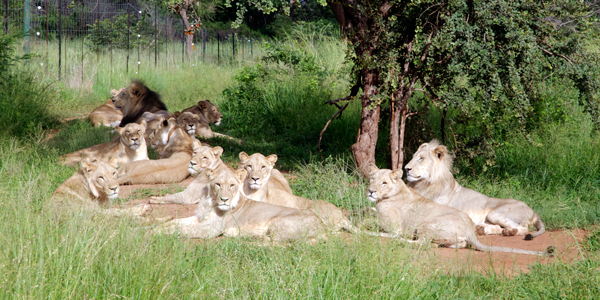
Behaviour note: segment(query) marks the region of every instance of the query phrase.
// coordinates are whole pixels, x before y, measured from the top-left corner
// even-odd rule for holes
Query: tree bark
[[[374,101],[370,98],[375,95],[376,88],[376,84],[378,80],[378,73],[374,70],[366,70],[363,74],[363,86],[362,105],[361,120],[356,143],[351,146],[351,149],[359,170],[363,176],[368,176],[368,165],[375,162],[375,153],[378,136],[378,126],[380,114],[380,107],[377,105],[371,109],[372,102]]]
[[[192,42],[193,44],[193,34],[186,34],[185,32],[189,30],[191,26],[189,20],[188,21],[187,11],[190,5],[189,1],[184,1],[183,7],[182,8],[179,12],[182,18],[184,25],[184,32],[186,48],[186,55],[189,59],[191,56],[193,49]]]

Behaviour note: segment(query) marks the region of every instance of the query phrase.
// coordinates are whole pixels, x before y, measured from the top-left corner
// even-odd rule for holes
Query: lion
[[[142,161],[148,160],[147,147],[144,137],[145,129],[145,120],[141,124],[131,123],[115,129],[118,135],[109,142],[97,145],[80,150],[61,156],[61,160],[64,164],[75,168],[82,158],[91,158],[104,161],[108,161],[112,156],[118,156],[117,166],[121,166],[131,162]]]
[[[130,123],[138,123],[143,120],[142,116],[145,112],[154,113],[152,114],[159,113],[158,117],[165,113],[169,115],[166,105],[162,102],[159,94],[151,90],[139,81],[133,81],[130,85],[122,90],[112,98],[115,106],[118,110],[122,111],[123,117],[119,126],[124,126]],[[147,123],[151,118],[149,119],[145,119]],[[156,116],[151,117],[155,118]]]
[[[174,118],[167,120],[160,118],[161,122],[154,133],[157,138],[157,147],[161,147],[160,156],[158,160],[151,160],[128,163],[120,168],[118,174],[118,178],[119,184],[144,184],[167,183],[173,183],[180,182],[189,176],[188,165],[192,155],[193,149],[193,142],[186,132],[178,126]]]
[[[260,153],[256,153],[250,156],[244,152],[240,152],[239,156],[241,164],[238,168],[246,170],[248,175],[245,178],[243,188],[243,194],[252,200],[264,202],[276,205],[298,209],[308,209],[316,213],[328,227],[333,231],[339,231],[343,228],[351,232],[356,232],[356,230],[338,207],[326,201],[318,200],[312,200],[296,196],[292,192],[288,182],[279,171],[273,168],[278,156],[273,154],[266,157]]]
[[[476,231],[475,224],[467,214],[454,208],[428,200],[406,185],[402,180],[402,169],[395,170],[379,169],[371,163],[370,168],[370,181],[368,191],[368,199],[375,203],[380,222],[380,227],[389,234],[380,234],[383,236],[415,239],[415,235],[418,243],[431,241],[441,246],[453,248],[464,248],[468,245],[477,250],[484,251],[509,252],[541,256],[549,255],[554,251],[551,246],[545,252],[501,247],[486,246],[478,241]],[[415,242],[408,240],[404,239],[409,242]]]
[[[119,125],[123,117],[122,112],[116,109],[111,96],[103,105],[98,107],[91,112],[88,117],[93,126],[98,127],[100,126],[115,127]],[[124,87],[118,91],[114,89],[111,90],[111,94],[113,97],[124,89]]]
[[[194,114],[190,112],[175,112],[174,115],[180,127],[184,128],[193,139],[197,135],[203,138],[208,138],[221,137],[231,139],[236,141],[241,142],[240,140],[224,134],[213,132],[209,125],[209,122],[205,120],[203,116]]]
[[[490,197],[461,186],[454,178],[451,172],[452,160],[445,146],[439,144],[438,140],[434,140],[429,143],[422,144],[411,160],[405,167],[407,174],[408,185],[421,195],[435,202],[466,212],[477,226],[477,233],[481,235],[502,234],[506,236],[525,235],[526,241],[545,233],[545,225],[539,216],[523,202],[512,199],[502,199]],[[532,234],[527,233],[529,225],[535,225],[539,231]]]
[[[218,107],[208,100],[201,100],[195,105],[191,107],[184,109],[181,113],[189,112],[193,114],[201,116],[204,120],[209,123],[213,123],[217,126],[219,126],[222,120],[223,115],[218,108]]]
[[[158,204],[196,204],[202,199],[207,197],[208,189],[208,179],[205,173],[208,170],[212,170],[216,175],[225,170],[233,171],[234,169],[221,160],[221,156],[224,150],[220,146],[214,147],[200,145],[198,146],[194,145],[193,155],[189,163],[188,168],[191,175],[199,174],[190,185],[182,192],[174,194],[168,194],[162,197],[156,196],[150,197],[149,203]],[[195,140],[196,145],[197,140]]]
[[[80,168],[77,172],[58,187],[52,194],[53,203],[60,207],[64,205],[78,205],[99,210],[102,214],[114,216],[132,216],[141,217],[153,210],[149,204],[143,204],[139,206],[127,209],[107,208],[112,200],[118,198],[119,187],[117,180],[117,172],[116,168],[119,157],[114,156],[108,162],[93,160],[86,158],[80,161]]]
[[[283,241],[309,238],[313,240],[324,237],[324,226],[318,216],[309,210],[301,210],[273,205],[267,203],[254,201],[244,196],[242,192],[242,187],[246,171],[242,170],[233,171],[226,169],[217,173],[212,170],[207,170],[206,173],[209,180],[208,189],[208,196],[199,203],[196,215],[188,218],[172,220],[156,229],[157,233],[171,233],[178,232],[192,238],[212,238],[222,235],[231,237],[244,236],[264,237],[276,241]]]

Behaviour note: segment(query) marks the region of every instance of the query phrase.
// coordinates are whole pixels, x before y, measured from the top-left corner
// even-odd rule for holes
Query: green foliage
[[[596,251],[594,252],[600,251],[600,230],[596,230],[588,236],[585,239],[582,244],[584,249],[591,252]]]
[[[126,49],[128,45],[128,38],[130,42],[129,45],[134,49],[139,45],[147,45],[154,36],[154,30],[150,20],[146,19],[146,15],[139,19],[135,16],[120,15],[111,19],[98,20],[93,24],[89,24],[89,30],[85,41],[88,48],[94,51],[105,51],[109,49]],[[128,20],[130,28],[129,29],[131,33],[129,38],[127,34]]]
[[[20,57],[15,54],[14,45],[18,39],[0,33],[0,112],[2,116],[0,119],[0,127],[3,128],[1,135],[7,135],[22,138],[28,138],[44,129],[50,129],[57,121],[55,117],[48,112],[48,101],[51,101],[55,95],[51,90],[49,86],[43,86],[37,81],[33,75],[26,71],[18,70],[19,64],[30,56],[24,56]]]

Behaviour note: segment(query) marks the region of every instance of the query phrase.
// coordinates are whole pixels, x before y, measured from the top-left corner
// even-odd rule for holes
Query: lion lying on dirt
[[[143,216],[152,210],[151,206],[147,204],[143,204],[139,206],[127,209],[107,208],[112,200],[118,197],[119,187],[117,180],[117,170],[115,169],[118,159],[116,156],[111,158],[108,162],[85,159],[81,160],[80,164],[80,168],[77,172],[58,187],[53,193],[53,203],[59,207],[66,205],[79,205],[95,209],[105,208],[99,211],[103,214],[114,216]]]
[[[118,156],[117,167],[131,162],[148,160],[147,147],[144,137],[145,129],[145,120],[140,124],[132,123],[128,124],[124,127],[119,127],[114,130],[119,134],[109,142],[97,145],[80,150],[61,156],[61,159],[64,164],[75,168],[79,162],[84,158],[96,159],[102,161],[107,161],[114,156]]]
[[[150,118],[146,118],[146,123],[157,117],[164,116],[163,114],[171,115],[167,110],[166,105],[162,102],[159,94],[151,90],[139,81],[133,81],[130,85],[122,90],[112,98],[115,106],[118,110],[122,111],[123,117],[119,126],[124,126],[130,123],[138,123],[143,120],[142,116],[145,112],[156,114]]]
[[[88,117],[93,126],[98,127],[100,126],[115,127],[119,125],[123,117],[122,112],[116,109],[112,97],[111,97],[102,105],[95,109],[90,113]],[[111,90],[111,94],[113,97],[123,90],[123,88],[118,91],[114,89]]]
[[[395,237],[407,237],[411,239],[416,235],[420,242],[431,241],[442,246],[454,248],[464,248],[469,245],[478,250],[483,251],[509,252],[543,256],[554,251],[549,247],[546,252],[534,251],[502,247],[492,247],[480,243],[475,232],[475,225],[467,214],[451,207],[439,204],[429,200],[418,194],[412,189],[406,186],[402,179],[402,169],[393,171],[384,169],[380,170],[376,166],[370,165],[370,182],[368,190],[369,200],[376,203],[376,209],[378,213],[381,227],[390,234],[381,234],[382,236]]]
[[[241,152],[239,156],[241,163],[239,168],[245,170],[249,174],[245,178],[243,188],[243,194],[252,200],[264,202],[275,205],[299,209],[308,209],[317,214],[328,228],[333,231],[340,231],[342,228],[348,231],[355,232],[356,230],[338,207],[326,201],[318,200],[312,200],[296,196],[292,192],[288,182],[279,171],[273,168],[278,156],[274,154],[266,157],[259,153],[248,156],[245,152]]]
[[[406,166],[408,185],[421,195],[435,202],[466,212],[477,226],[477,233],[481,235],[496,234],[502,234],[507,236],[520,235],[526,235],[525,239],[530,240],[545,232],[545,225],[539,216],[523,202],[512,199],[502,199],[490,197],[461,186],[453,177],[451,172],[452,160],[445,146],[439,144],[438,140],[434,140],[429,143],[422,144],[411,160]],[[533,234],[528,234],[529,225],[535,225],[539,231]]]
[[[188,166],[190,174],[198,174],[192,183],[182,192],[174,194],[168,194],[162,197],[154,196],[150,198],[149,203],[158,204],[166,204],[170,203],[177,204],[196,204],[202,199],[206,198],[208,194],[208,179],[205,173],[208,170],[212,170],[216,175],[225,170],[233,171],[233,169],[222,161],[221,156],[224,150],[220,147],[213,147],[200,145],[198,146],[195,145],[193,155]]]
[[[276,241],[283,241],[295,239],[309,239],[314,240],[323,236],[324,227],[319,217],[309,210],[300,210],[273,205],[267,203],[254,201],[245,197],[242,193],[242,183],[246,174],[245,170],[232,171],[226,168],[217,173],[212,170],[205,171],[209,179],[208,190],[208,198],[202,200],[198,207],[196,216],[173,220],[160,226],[154,232],[163,233],[170,233],[179,232],[191,238],[212,238],[222,235],[231,237],[244,236],[267,237]]]
[[[158,147],[162,147],[160,154],[160,159],[134,162],[125,165],[120,168],[118,174],[118,178],[119,184],[142,184],[173,183],[180,182],[189,176],[188,165],[192,155],[193,149],[193,142],[186,132],[177,125],[175,119],[171,118],[167,120],[162,119],[154,134],[158,139]]]

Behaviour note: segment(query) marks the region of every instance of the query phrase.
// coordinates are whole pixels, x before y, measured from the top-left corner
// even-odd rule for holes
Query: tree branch
[[[351,102],[348,102],[338,110],[328,121],[320,133],[319,137],[318,148],[322,161],[324,161],[322,153],[320,146],[322,140],[322,136],[326,130],[328,126],[331,122],[338,114],[341,116],[341,113],[347,108],[350,103]]]
[[[572,61],[567,57],[561,54],[554,53],[549,51],[542,48],[538,45],[536,43],[536,47],[537,47],[544,52],[550,55],[554,56],[558,56],[563,58],[568,61],[571,65],[573,65]]]

